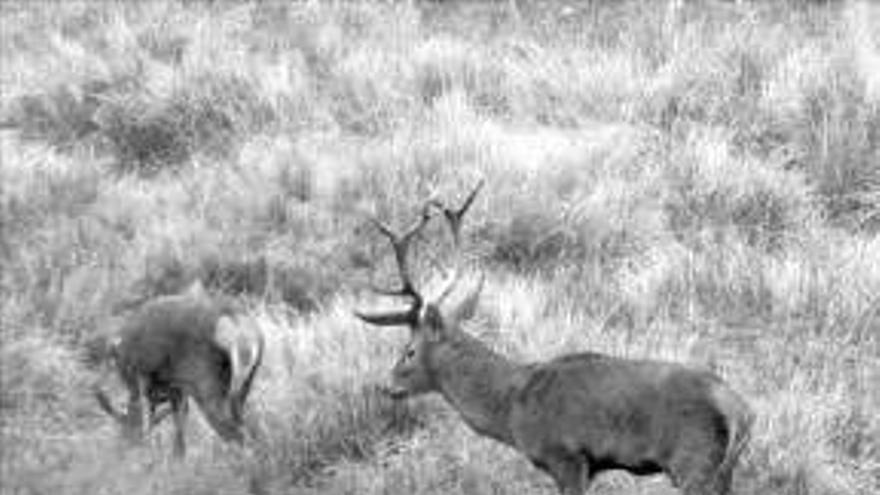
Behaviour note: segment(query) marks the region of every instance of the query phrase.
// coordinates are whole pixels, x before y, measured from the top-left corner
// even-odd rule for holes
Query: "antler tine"
[[[401,287],[397,289],[385,289],[373,287],[374,291],[383,295],[412,297],[416,305],[420,306],[423,298],[416,288],[410,273],[407,261],[407,257],[411,243],[431,219],[431,210],[432,202],[427,202],[423,208],[420,219],[402,234],[398,235],[384,223],[374,217],[372,221],[382,234],[388,238],[392,247],[401,280]]]
[[[458,250],[460,243],[460,231],[463,218],[473,203],[478,193],[484,185],[485,181],[481,179],[458,209],[449,208],[438,201],[436,203],[441,209],[451,229],[455,246]]]
[[[483,186],[485,181],[482,178],[466,198],[460,207],[456,209],[448,207],[439,201],[435,202],[436,206],[440,208],[450,227],[453,238],[453,245],[455,252],[454,267],[444,288],[436,300],[439,302],[443,301],[453,290],[456,286],[459,280],[460,250],[461,240],[460,242],[461,228],[463,218],[473,203],[478,193]]]
[[[460,234],[463,218],[473,203],[484,183],[481,179],[458,208],[447,207],[443,202],[435,198],[430,199],[423,204],[420,218],[401,234],[397,233],[385,223],[375,218],[370,219],[382,235],[388,238],[393,250],[401,282],[400,289],[385,289],[372,286],[373,290],[381,295],[394,296],[404,296],[412,298],[412,305],[406,311],[393,311],[378,313],[367,313],[356,311],[355,315],[366,322],[381,326],[412,325],[417,324],[420,312],[425,300],[414,284],[407,261],[407,256],[412,242],[420,233],[432,217],[432,209],[436,208],[442,211],[452,232],[455,254],[455,266],[446,287],[436,301],[440,303],[455,287],[459,279],[458,273],[460,242]]]
[[[431,207],[436,205],[431,201],[427,201],[423,207],[420,218],[408,229],[403,233],[398,235],[388,225],[373,217],[372,222],[382,234],[388,238],[393,250],[401,281],[401,287],[397,289],[387,289],[371,286],[372,290],[382,295],[391,296],[404,296],[412,298],[412,304],[407,310],[372,313],[354,311],[357,317],[369,323],[381,326],[413,325],[417,322],[419,313],[424,302],[423,297],[416,288],[411,276],[407,262],[407,256],[411,243],[431,219]]]

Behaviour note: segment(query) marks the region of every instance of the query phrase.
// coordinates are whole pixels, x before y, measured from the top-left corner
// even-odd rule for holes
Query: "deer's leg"
[[[583,495],[589,483],[589,467],[582,457],[558,451],[552,453],[543,455],[540,460],[534,461],[535,465],[549,474],[554,480],[561,495]]]
[[[174,446],[173,451],[175,456],[182,458],[185,454],[185,437],[186,423],[188,411],[188,405],[186,396],[180,390],[175,390],[171,396],[171,407],[175,429]]]
[[[702,477],[692,478],[682,486],[682,493],[685,495],[727,495],[725,491],[722,491],[716,484],[710,476]]]
[[[159,410],[158,407],[160,405],[154,405],[151,414],[150,429],[157,427],[165,418],[173,413],[173,410],[170,406],[167,408]]]
[[[720,495],[726,495],[730,493],[732,484],[732,469],[727,469],[725,470],[720,470],[716,474],[714,481],[714,488],[716,492]]]
[[[169,413],[169,409],[159,409],[162,403],[150,397],[148,401],[149,407],[149,421],[146,430],[151,431],[161,423]]]
[[[139,376],[133,378],[128,386],[129,390],[129,399],[124,428],[126,438],[133,443],[140,443],[145,439],[146,433],[146,429],[149,424],[149,419],[150,411],[147,403],[147,384],[145,379]]]
[[[167,384],[163,384],[151,379],[148,394],[148,400],[150,408],[150,415],[149,430],[156,427],[168,416],[173,412],[170,404],[174,391]],[[169,402],[169,407],[161,410],[161,408],[165,402]]]
[[[689,448],[681,450],[674,455],[670,468],[669,473],[674,485],[678,487],[686,495],[726,495],[725,482],[728,478],[723,476],[719,477],[717,471],[721,455],[715,455],[706,449]]]
[[[708,466],[704,467],[701,465],[687,474],[680,487],[684,495],[728,495],[729,493],[731,478],[728,473],[720,473]]]
[[[138,396],[137,401],[138,405],[137,410],[137,423],[139,427],[140,434],[144,439],[148,435],[150,422],[150,409],[148,393],[149,384],[147,378],[138,378]]]

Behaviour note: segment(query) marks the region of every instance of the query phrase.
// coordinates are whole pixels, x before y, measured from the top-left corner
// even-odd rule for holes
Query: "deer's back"
[[[213,340],[215,328],[220,317],[228,313],[228,309],[216,304],[211,299],[186,296],[165,296],[145,304],[124,325],[121,331],[121,339],[118,351],[119,362],[124,363],[131,371],[147,374],[159,375],[172,373],[177,364],[208,356],[213,360],[219,359],[217,354],[221,352]]]
[[[606,461],[629,467],[642,467],[649,472],[660,468],[665,458],[683,442],[690,442],[693,449],[711,449],[710,455],[722,455],[717,446],[725,445],[727,433],[723,415],[714,403],[712,389],[722,383],[709,372],[694,371],[673,363],[621,359],[597,354],[577,354],[531,366],[527,378],[517,392],[513,405],[511,421],[519,441],[527,450],[560,449],[586,455],[599,463]]]

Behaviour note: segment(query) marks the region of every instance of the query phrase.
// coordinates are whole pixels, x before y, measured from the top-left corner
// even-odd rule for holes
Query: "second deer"
[[[146,303],[126,321],[110,348],[110,354],[129,393],[128,407],[125,412],[117,410],[103,391],[96,386],[94,392],[100,407],[118,422],[125,437],[132,442],[141,442],[147,431],[171,413],[175,426],[174,453],[181,458],[185,453],[185,427],[188,410],[187,399],[193,397],[211,426],[224,440],[242,443],[244,439],[242,411],[256,372],[262,361],[264,342],[258,328],[206,293],[201,284],[197,282],[182,294],[162,296]],[[163,411],[158,408],[166,403],[171,407]]]
[[[461,329],[461,323],[473,316],[483,284],[483,276],[452,308],[440,308],[458,280],[458,271],[437,299],[427,301],[415,286],[406,262],[409,246],[432,217],[431,211],[439,208],[444,214],[458,250],[462,220],[483,183],[479,184],[457,210],[434,200],[425,204],[420,218],[410,229],[399,235],[382,222],[373,221],[391,243],[401,280],[401,288],[380,293],[410,298],[410,305],[404,310],[373,313],[355,312],[359,319],[378,326],[408,326],[411,336],[392,371],[391,396],[398,399],[438,391],[474,431],[515,448],[541,470],[550,475],[563,495],[582,495],[595,475],[608,469],[623,469],[637,475],[663,473],[686,495],[727,495],[730,490],[733,469],[749,438],[754,415],[745,400],[716,375],[670,362],[627,359],[589,352],[565,355],[543,362],[527,364],[513,362]]]

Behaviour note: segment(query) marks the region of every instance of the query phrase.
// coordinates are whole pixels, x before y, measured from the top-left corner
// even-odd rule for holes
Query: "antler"
[[[451,229],[455,248],[459,250],[460,244],[460,234],[462,219],[474,201],[478,193],[484,185],[484,181],[482,178],[466,198],[462,205],[457,209],[447,207],[440,202],[436,200],[432,203],[440,207]]]
[[[443,213],[452,233],[456,261],[451,275],[445,287],[436,301],[440,302],[452,292],[459,279],[459,270],[460,232],[463,218],[473,203],[477,194],[485,183],[481,180],[457,209],[449,207],[439,200],[433,199],[426,202],[423,206],[420,219],[402,234],[395,233],[389,226],[375,218],[370,219],[380,232],[388,238],[393,249],[401,281],[401,287],[397,289],[385,289],[373,287],[373,290],[382,295],[411,297],[412,303],[408,310],[373,313],[354,312],[357,317],[369,323],[382,326],[405,325],[414,326],[418,324],[419,315],[425,300],[413,283],[407,262],[407,255],[411,243],[431,219],[431,208],[437,208]]]
[[[460,279],[459,267],[461,262],[460,251],[461,242],[460,238],[462,221],[464,216],[472,205],[478,193],[484,185],[482,178],[468,195],[460,207],[456,209],[448,207],[439,201],[433,203],[440,208],[450,228],[453,239],[453,245],[455,253],[453,271],[437,299],[438,304],[444,300],[453,290]]]
[[[411,276],[407,262],[407,255],[412,242],[431,219],[431,207],[436,206],[435,201],[429,201],[423,206],[420,218],[408,229],[402,234],[398,235],[386,224],[375,218],[370,219],[380,232],[388,238],[393,250],[402,286],[398,289],[386,289],[373,287],[374,291],[382,295],[411,297],[412,301],[410,308],[404,311],[397,311],[378,313],[369,313],[355,312],[356,316],[369,323],[385,326],[411,324],[417,323],[419,313],[424,302],[424,298],[416,288]]]

